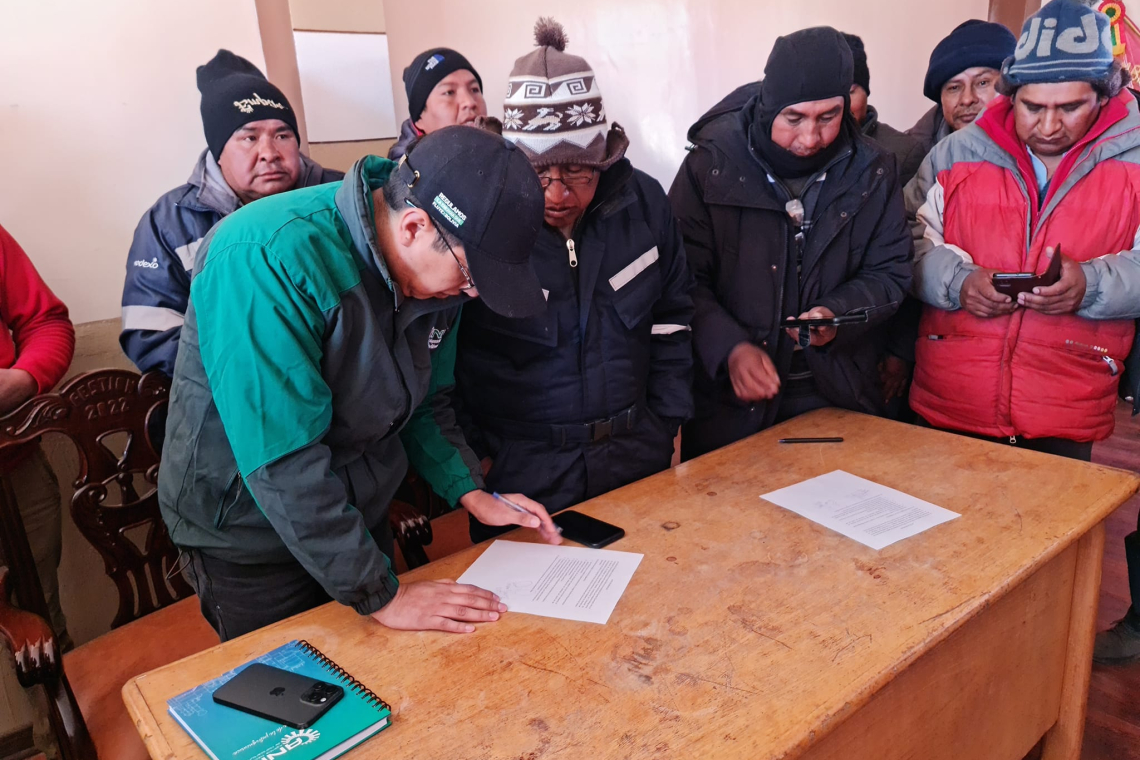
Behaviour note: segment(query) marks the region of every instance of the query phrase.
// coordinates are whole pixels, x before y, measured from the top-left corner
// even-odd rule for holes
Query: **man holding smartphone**
[[[860,134],[848,108],[854,78],[852,52],[840,32],[819,26],[777,39],[758,92],[743,103],[748,86],[729,95],[688,132],[693,145],[669,193],[696,281],[693,339],[696,358],[695,417],[682,432],[682,456],[688,459],[733,442],[798,414],[831,405],[877,414],[885,409],[876,366],[885,341],[883,324],[897,308],[910,284],[912,251],[894,158]],[[790,318],[830,320],[838,316],[865,319],[863,323],[838,326],[829,322],[810,327],[803,341],[800,329],[784,329]]]
[[[1016,52],[1003,63],[999,96],[969,129],[953,134],[936,147],[906,191],[916,244],[915,291],[923,302],[911,407],[930,425],[1021,447],[1088,461],[1094,444],[1113,433],[1118,385],[1140,310],[1140,110],[1132,94],[1121,90],[1121,67],[1112,56],[1108,17],[1074,0],[1053,0],[1026,21]],[[1119,660],[1140,655],[1140,621],[1135,598],[1130,616],[1096,644],[1098,659]],[[995,274],[1024,272],[1045,273],[1060,255],[1060,280],[1012,296],[995,289]],[[1127,539],[1135,576],[1140,573],[1140,547],[1135,534]]]

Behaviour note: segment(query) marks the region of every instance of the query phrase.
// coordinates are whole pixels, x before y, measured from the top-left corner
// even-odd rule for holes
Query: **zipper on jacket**
[[[1108,353],[1108,349],[1102,346],[1090,345],[1069,339],[1066,339],[1065,343],[1069,348],[1077,349],[1082,353],[1098,357],[1104,361],[1108,367],[1110,374],[1114,377],[1118,375],[1120,370],[1118,364]]]
[[[571,268],[576,268],[578,265],[578,258],[576,252],[575,244],[572,238],[566,240],[569,264]]]

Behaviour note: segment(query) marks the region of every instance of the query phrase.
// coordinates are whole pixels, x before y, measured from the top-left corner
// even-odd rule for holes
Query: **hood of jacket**
[[[217,162],[207,148],[199,157],[187,182],[193,189],[190,196],[199,210],[216,212],[224,217],[241,208],[242,202],[227,183]],[[295,189],[338,181],[344,178],[344,173],[336,170],[326,169],[303,154],[300,155],[301,168]]]

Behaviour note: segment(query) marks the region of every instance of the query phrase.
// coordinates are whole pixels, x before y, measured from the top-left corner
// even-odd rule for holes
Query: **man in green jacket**
[[[522,513],[484,491],[479,463],[464,441],[448,401],[461,303],[476,296],[506,316],[528,316],[544,308],[544,297],[528,258],[543,220],[543,190],[525,155],[495,135],[462,125],[427,135],[400,164],[369,155],[355,164],[344,181],[265,198],[233,213],[210,232],[199,249],[173,382],[167,435],[159,484],[160,506],[173,540],[188,556],[184,573],[199,595],[203,613],[224,641],[334,599],[392,628],[472,632],[475,622],[496,620],[505,608],[491,592],[446,581],[400,585],[391,569],[392,537],[387,517],[389,503],[410,461],[436,491],[486,524],[536,527],[547,542],[558,543],[558,533],[543,506],[515,493],[506,496]]]

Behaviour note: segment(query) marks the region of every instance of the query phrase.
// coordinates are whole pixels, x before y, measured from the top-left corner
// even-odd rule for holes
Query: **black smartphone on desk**
[[[343,697],[345,690],[340,686],[260,663],[252,663],[213,693],[213,699],[216,703],[299,729],[305,729],[312,725]]]
[[[562,537],[581,544],[591,548],[602,548],[624,537],[625,533],[623,529],[600,520],[572,510],[565,510],[552,516],[552,521],[562,529]]]

